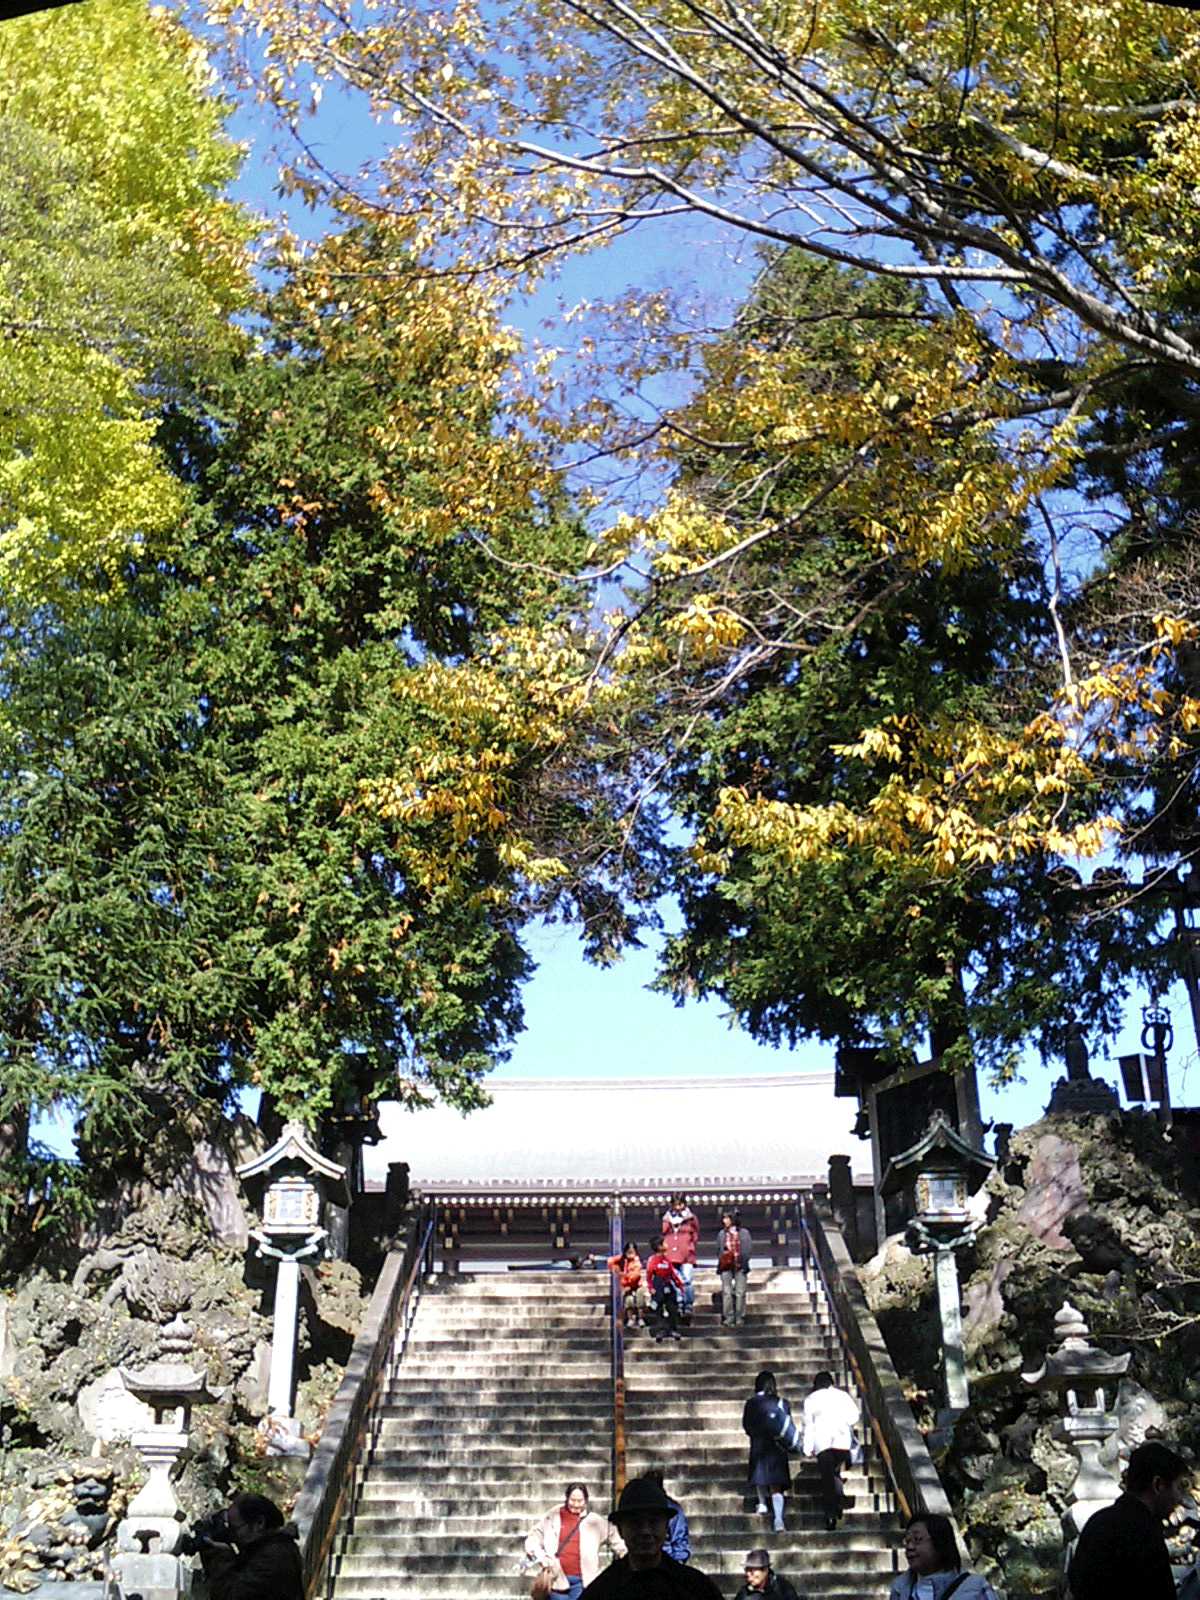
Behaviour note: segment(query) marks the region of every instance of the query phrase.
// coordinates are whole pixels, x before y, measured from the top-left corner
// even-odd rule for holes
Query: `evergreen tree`
[[[77,1115],[91,1183],[142,1161],[164,1132],[195,1134],[247,1084],[261,1088],[282,1112],[314,1124],[346,1094],[481,1104],[480,1078],[520,1025],[519,985],[530,969],[518,933],[531,907],[518,804],[492,794],[492,827],[476,827],[459,805],[389,809],[372,800],[398,773],[462,773],[466,756],[504,774],[504,794],[537,793],[538,715],[530,703],[490,728],[491,746],[461,748],[462,725],[424,689],[442,662],[462,668],[508,628],[547,625],[563,604],[556,582],[517,570],[535,558],[548,570],[578,561],[581,534],[557,506],[538,500],[527,443],[494,428],[495,338],[467,339],[448,302],[441,321],[426,306],[417,275],[394,274],[382,309],[375,278],[333,308],[311,303],[300,272],[268,307],[270,337],[209,395],[206,412],[175,411],[163,437],[192,507],[171,541],[125,566],[107,597],[12,617],[0,650],[2,783],[7,822],[0,844],[0,901],[22,934],[10,953],[3,1006],[4,1101],[63,1107]],[[488,542],[512,558],[499,566],[462,512],[471,472],[479,495],[494,471],[507,485],[490,503]],[[330,252],[370,246],[361,239],[329,241]]]

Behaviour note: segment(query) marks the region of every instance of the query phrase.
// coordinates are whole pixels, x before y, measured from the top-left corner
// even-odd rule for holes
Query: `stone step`
[[[595,1349],[611,1347],[611,1322],[607,1316],[584,1320],[564,1316],[551,1323],[522,1321],[503,1324],[475,1321],[452,1324],[442,1322],[421,1324],[419,1318],[408,1338],[410,1347],[428,1345],[449,1350],[460,1346],[477,1347],[483,1338],[493,1342],[501,1336],[515,1347],[539,1344],[571,1353],[578,1348]],[[770,1335],[784,1348],[796,1340],[809,1343],[833,1339],[833,1326],[808,1316],[772,1319],[750,1315],[740,1327],[724,1326],[717,1317],[696,1314],[680,1328],[694,1337],[704,1337],[714,1349],[736,1348],[741,1341],[758,1346]],[[638,1335],[645,1330],[630,1326],[625,1329],[627,1343],[639,1343]]]
[[[349,1600],[512,1600],[527,1592],[529,1580],[519,1574],[517,1561],[501,1563],[499,1571],[489,1576],[451,1572],[402,1575],[391,1573],[368,1574],[354,1573],[337,1574],[335,1594]],[[792,1567],[790,1571],[781,1564],[780,1568],[806,1597],[834,1600],[886,1600],[892,1570],[871,1573],[865,1586],[852,1572]],[[726,1571],[697,1561],[696,1565],[713,1577],[724,1595],[733,1595],[744,1579],[740,1567],[728,1566]]]
[[[436,1471],[438,1489],[460,1485],[468,1487],[480,1481],[480,1476],[469,1460],[440,1462],[433,1469],[426,1457],[414,1458],[410,1452],[376,1452],[370,1460],[369,1469],[373,1484],[428,1485],[432,1471]],[[540,1499],[558,1492],[557,1480],[564,1471],[548,1472],[549,1484],[540,1475],[532,1476],[527,1463],[509,1462],[490,1465],[488,1473],[489,1486],[498,1494],[503,1488],[515,1493],[537,1492],[540,1484]],[[577,1461],[571,1456],[562,1465],[568,1477],[574,1468],[586,1482],[589,1472],[593,1481],[598,1479],[601,1463],[584,1456]],[[609,1457],[606,1450],[602,1469],[607,1474]],[[555,1458],[550,1458],[545,1465],[552,1465]]]
[[[436,1273],[421,1280],[422,1292],[433,1297],[444,1296],[463,1299],[476,1295],[527,1293],[531,1285],[540,1293],[546,1293],[548,1284],[556,1292],[584,1292],[597,1281],[604,1281],[608,1268],[602,1264],[576,1270],[528,1267],[498,1271]],[[752,1257],[752,1281],[765,1288],[797,1291],[803,1288],[820,1290],[820,1279],[795,1263],[785,1266],[769,1265],[766,1250]],[[719,1288],[719,1276],[713,1263],[701,1260],[696,1264],[695,1279],[697,1284],[705,1280]]]
[[[516,1404],[501,1411],[490,1409],[457,1413],[437,1404],[385,1412],[380,1427],[380,1438],[392,1440],[401,1433],[422,1449],[431,1437],[449,1430],[457,1437],[510,1443],[532,1434],[576,1438],[578,1430],[594,1422],[607,1428],[607,1404],[599,1408],[594,1401],[558,1406],[549,1414],[522,1412]]]
[[[505,1285],[502,1291],[491,1286],[461,1292],[441,1291],[424,1287],[417,1302],[422,1312],[429,1308],[442,1309],[449,1315],[470,1313],[480,1308],[515,1311],[522,1307],[552,1309],[556,1306],[609,1304],[611,1279],[599,1273],[585,1281],[572,1280],[569,1291],[564,1290],[564,1279],[556,1279],[548,1293],[544,1284]],[[805,1306],[825,1306],[827,1302],[823,1291],[806,1285],[799,1277],[768,1277],[765,1269],[760,1273],[752,1273],[747,1296],[747,1306],[759,1304]],[[694,1276],[694,1299],[697,1304],[718,1308],[722,1305],[721,1285],[714,1273],[702,1271]]]
[[[409,1343],[489,1340],[538,1341],[566,1350],[575,1343],[610,1346],[611,1340],[611,1319],[606,1312],[592,1316],[564,1315],[546,1319],[498,1321],[483,1317],[455,1322],[418,1318],[409,1334]],[[681,1317],[681,1328],[695,1334],[702,1333],[715,1344],[732,1345],[741,1339],[758,1344],[766,1337],[774,1337],[782,1348],[798,1337],[836,1339],[833,1322],[803,1310],[777,1315],[751,1311],[740,1326],[725,1325],[717,1314],[697,1310],[690,1319]],[[636,1341],[639,1330],[632,1324],[625,1324],[626,1341]]]
[[[452,1574],[436,1576],[425,1574],[411,1580],[389,1575],[370,1577],[347,1575],[336,1582],[335,1593],[349,1600],[517,1600],[528,1593],[529,1578],[521,1575],[514,1564],[511,1570],[491,1579],[478,1577],[456,1579]],[[810,1600],[886,1600],[892,1579],[890,1574],[873,1574],[867,1587],[847,1579],[846,1575],[789,1571],[781,1569]],[[744,1580],[740,1568],[726,1576],[713,1572],[711,1568],[701,1568],[714,1577],[720,1591],[727,1596],[735,1594]]]
[[[490,1378],[465,1386],[421,1374],[420,1381],[390,1383],[382,1392],[383,1405],[401,1414],[408,1405],[441,1405],[449,1409],[461,1407],[474,1412],[485,1406],[523,1403],[528,1414],[530,1410],[530,1384],[521,1378]],[[599,1409],[597,1414],[606,1414],[611,1402],[611,1379],[607,1373],[602,1377],[591,1376],[569,1383],[546,1383],[537,1385],[538,1408],[551,1412],[563,1403],[582,1402],[594,1403]]]
[[[493,1484],[446,1482],[440,1474],[436,1480],[392,1479],[373,1472],[365,1476],[356,1492],[353,1516],[403,1516],[418,1521],[460,1516],[475,1520],[492,1516],[542,1516],[561,1499],[563,1485],[573,1477],[569,1471],[559,1476],[529,1477],[524,1482],[500,1481]],[[613,1503],[610,1490],[609,1466],[580,1478],[589,1487],[593,1509],[605,1514]],[[736,1499],[726,1492],[720,1510],[727,1511],[735,1508]]]
[[[364,1484],[355,1515],[395,1516],[413,1522],[454,1515],[486,1517],[492,1513],[537,1519],[561,1491],[552,1475],[515,1481],[498,1479],[484,1496],[478,1492],[479,1482],[448,1480],[441,1474],[435,1487],[415,1475],[403,1479],[374,1476]],[[754,1500],[740,1477],[721,1484],[675,1491],[690,1517],[700,1524],[730,1516],[761,1524],[753,1508]],[[868,1485],[847,1486],[852,1503],[847,1514],[870,1516],[889,1515],[892,1508],[889,1486],[880,1480]],[[612,1503],[606,1489],[607,1470],[582,1476],[591,1488],[595,1510],[604,1513]],[[819,1506],[818,1486],[798,1484],[788,1501],[805,1514]],[[565,1482],[572,1476],[569,1468],[557,1474]]]
[[[396,1513],[378,1507],[368,1510],[369,1502],[349,1519],[346,1528],[347,1536],[430,1537],[441,1536],[460,1541],[478,1536],[482,1520],[486,1520],[489,1536],[523,1539],[548,1508],[544,1494],[529,1517],[518,1509],[497,1510],[492,1499],[482,1496],[470,1503],[462,1500],[421,1501],[423,1527],[418,1535],[399,1530]],[[788,1534],[807,1540],[811,1537],[838,1542],[876,1541],[880,1515],[874,1505],[848,1508],[838,1530],[825,1531],[823,1514],[817,1501],[794,1496],[787,1503]],[[762,1531],[762,1520],[751,1511],[693,1512],[689,1505],[689,1526],[695,1538],[711,1545],[752,1538]],[[592,1497],[592,1509],[603,1515],[609,1507],[610,1497],[598,1479]],[[897,1528],[893,1535],[897,1542],[902,1536]],[[431,1507],[444,1506],[442,1512]]]
[[[423,1463],[426,1471],[440,1474],[445,1469],[486,1469],[490,1472],[510,1467],[526,1472],[552,1467],[564,1462],[569,1471],[573,1462],[580,1475],[590,1473],[594,1477],[601,1468],[607,1470],[611,1457],[610,1448],[606,1438],[601,1434],[591,1442],[576,1441],[573,1446],[554,1440],[532,1442],[527,1445],[507,1444],[450,1443],[439,1447],[426,1447],[417,1452],[409,1444],[401,1443],[391,1447],[385,1441],[374,1449],[370,1458],[370,1465],[406,1464],[416,1460]]]
[[[474,1462],[474,1471],[486,1467],[492,1493],[518,1499],[555,1497],[560,1491],[559,1481],[579,1477],[600,1497],[609,1474],[608,1452],[574,1451],[549,1452]],[[438,1490],[469,1490],[473,1465],[469,1456],[432,1458],[399,1451],[375,1453],[369,1463],[374,1488],[391,1487],[397,1497],[407,1489],[416,1500],[429,1497],[431,1475],[436,1474]],[[690,1514],[736,1506],[747,1499],[745,1454],[709,1466],[708,1478],[676,1471],[672,1477],[673,1492]],[[885,1495],[891,1486],[882,1472],[845,1477],[846,1494],[864,1500]],[[820,1478],[814,1473],[793,1472],[791,1494],[818,1502]]]
[[[354,1529],[349,1535],[344,1546],[344,1557],[356,1560],[375,1558],[383,1565],[407,1565],[409,1555],[453,1557],[463,1548],[464,1529],[462,1525],[416,1534],[400,1531],[384,1533]],[[815,1565],[838,1565],[849,1552],[875,1559],[880,1553],[879,1540],[865,1523],[857,1529],[842,1527],[830,1533],[815,1515],[804,1530],[804,1549],[807,1561]],[[498,1526],[493,1518],[487,1528],[494,1550],[501,1541],[511,1546],[518,1554],[529,1526]],[[695,1549],[716,1549],[726,1541],[715,1538],[689,1525]],[[798,1531],[793,1520],[792,1532]]]
[[[655,1366],[648,1363],[626,1371],[626,1400],[644,1404],[648,1413],[653,1405],[662,1405],[664,1394],[676,1392],[688,1381],[686,1364]],[[721,1405],[730,1405],[735,1397],[739,1420],[745,1401],[753,1394],[753,1370],[742,1369],[719,1373],[705,1372],[705,1383],[713,1383],[710,1398],[718,1397]],[[775,1369],[779,1393],[788,1400],[798,1421],[804,1398],[811,1384],[812,1368],[802,1372],[780,1367]]]
[[[508,1432],[483,1426],[459,1429],[452,1420],[430,1421],[417,1430],[399,1420],[381,1428],[370,1459],[385,1460],[419,1457],[428,1460],[454,1458],[498,1461],[533,1450],[539,1460],[574,1454],[609,1458],[608,1430],[601,1419],[585,1416],[562,1420],[560,1426],[540,1421],[536,1425],[513,1422]],[[637,1475],[643,1463],[650,1467],[662,1459],[687,1460],[689,1466],[676,1472],[698,1470],[703,1478],[715,1470],[735,1468],[747,1458],[747,1437],[740,1429],[705,1427],[702,1432],[666,1430],[649,1425],[627,1431],[627,1451],[630,1475]],[[793,1477],[812,1477],[816,1472],[815,1462],[799,1456],[789,1457]],[[867,1470],[878,1471],[873,1454],[867,1453]],[[851,1481],[857,1469],[848,1469],[845,1481]]]
[[[461,1548],[455,1550],[448,1547],[437,1553],[407,1551],[402,1555],[338,1555],[337,1576],[390,1574],[400,1571],[409,1574],[451,1574],[463,1577],[478,1575],[485,1578],[495,1573],[498,1553],[494,1548],[476,1551]],[[820,1570],[828,1573],[867,1572],[892,1572],[894,1562],[893,1551],[877,1548],[826,1550],[813,1554],[806,1563],[806,1571]],[[730,1552],[713,1552],[707,1557],[710,1562],[731,1566]],[[508,1552],[508,1565],[516,1566],[522,1552],[519,1547]],[[698,1550],[696,1565],[705,1566]]]
[[[449,1352],[461,1344],[473,1348],[503,1340],[521,1348],[540,1345],[568,1353],[576,1349],[611,1349],[611,1321],[607,1316],[585,1319],[566,1316],[535,1324],[525,1321],[500,1324],[478,1319],[459,1323],[416,1323],[409,1337],[409,1347],[426,1345]],[[743,1345],[758,1349],[771,1339],[780,1350],[798,1341],[805,1344],[837,1343],[832,1323],[804,1314],[775,1317],[750,1314],[739,1327],[725,1326],[718,1317],[699,1313],[681,1321],[680,1330],[695,1338],[702,1337],[714,1352]],[[625,1327],[625,1344],[632,1346],[644,1342],[639,1336],[650,1331],[631,1325]]]
[[[437,1354],[407,1355],[396,1374],[402,1381],[410,1377],[442,1378],[446,1381],[460,1386],[474,1378],[494,1376],[497,1370],[496,1356],[477,1351],[465,1359],[456,1358],[451,1362]],[[554,1377],[574,1381],[605,1376],[610,1373],[610,1362],[607,1353],[603,1358],[584,1356],[559,1359],[548,1353],[531,1358],[524,1353],[513,1352],[514,1381],[524,1381],[528,1390],[531,1380]]]

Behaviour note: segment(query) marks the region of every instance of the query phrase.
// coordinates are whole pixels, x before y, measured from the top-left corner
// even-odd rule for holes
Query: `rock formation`
[[[1200,1460],[1200,1195],[1190,1161],[1149,1116],[1049,1118],[1015,1134],[988,1185],[989,1219],[962,1261],[964,1329],[972,1402],[939,1464],[975,1561],[1015,1600],[1041,1600],[1056,1593],[1061,1549],[1060,1519],[1077,1462],[1051,1432],[1059,1411],[1052,1397],[1029,1393],[1020,1372],[1041,1366],[1064,1298],[1080,1309],[1102,1349],[1134,1353],[1116,1400],[1121,1426],[1113,1447],[1125,1453],[1148,1435],[1166,1437]],[[922,1422],[931,1427],[938,1361],[936,1300],[928,1264],[893,1238],[859,1273]],[[1176,1559],[1191,1559],[1190,1548],[1180,1539]]]
[[[106,1237],[96,1238],[71,1272],[65,1259],[39,1264],[0,1296],[0,1565],[18,1586],[100,1576],[113,1525],[140,1482],[137,1458],[127,1441],[148,1421],[148,1409],[127,1388],[118,1370],[140,1368],[154,1358],[162,1323],[182,1311],[196,1334],[191,1358],[223,1398],[196,1409],[176,1493],[188,1517],[213,1509],[234,1488],[254,1489],[287,1500],[296,1488],[294,1469],[264,1459],[259,1428],[265,1413],[270,1324],[262,1280],[237,1239],[246,1237],[223,1194],[218,1234],[211,1197],[224,1191],[210,1172],[205,1197],[173,1189],[147,1194]],[[366,1302],[358,1272],[345,1262],[329,1262],[308,1274],[302,1303],[297,1411],[305,1431],[316,1435],[346,1359]]]

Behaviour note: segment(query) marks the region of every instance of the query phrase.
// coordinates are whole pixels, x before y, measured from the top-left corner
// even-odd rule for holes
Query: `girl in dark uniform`
[[[785,1497],[790,1488],[790,1470],[787,1452],[779,1438],[781,1417],[790,1419],[791,1411],[787,1401],[779,1398],[774,1373],[765,1369],[756,1376],[754,1394],[744,1403],[743,1428],[749,1437],[748,1482],[757,1495],[757,1512],[773,1515],[773,1531],[780,1532],[785,1530],[783,1517]]]

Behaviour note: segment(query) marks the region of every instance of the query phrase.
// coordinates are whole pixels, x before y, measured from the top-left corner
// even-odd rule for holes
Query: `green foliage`
[[[686,927],[668,946],[662,985],[677,996],[716,993],[755,1035],[778,1043],[814,1036],[848,1045],[879,1037],[899,1056],[919,1045],[931,1025],[962,1048],[968,1031],[993,1067],[1031,1032],[1052,1043],[1074,1005],[1094,1021],[1113,1018],[1122,946],[1131,929],[1084,918],[1072,885],[1041,851],[1008,863],[946,865],[871,838],[833,850],[795,850],[788,825],[748,833],[735,823],[748,806],[783,807],[789,817],[836,807],[869,814],[878,806],[880,763],[862,759],[859,730],[887,723],[898,731],[882,775],[898,774],[930,725],[983,729],[998,739],[1017,738],[1044,694],[1050,627],[1041,573],[1019,530],[997,526],[992,551],[980,548],[969,567],[919,566],[865,549],[844,516],[831,511],[756,546],[725,574],[719,600],[747,625],[748,648],[689,665],[677,694],[681,739],[670,770],[670,798],[700,842],[679,854],[676,881]],[[812,392],[853,405],[855,373],[846,345],[867,337],[880,372],[889,370],[889,351],[938,319],[922,296],[793,254],[774,261],[731,335],[710,357],[708,385],[684,419],[708,447],[681,450],[681,483],[746,534],[761,526],[783,526],[828,468],[827,451],[794,455],[730,418],[727,396],[762,366],[762,350],[789,356],[779,412],[803,407]],[[683,717],[701,704],[707,714],[695,724]]]
[[[465,1108],[481,1103],[480,1078],[521,1022],[523,878],[486,837],[459,839],[448,871],[439,824],[384,816],[367,799],[408,752],[436,753],[440,726],[397,687],[440,660],[467,661],[497,627],[553,612],[555,585],[516,579],[488,557],[467,526],[435,541],[430,522],[449,514],[424,452],[427,439],[443,432],[463,474],[471,461],[492,463],[490,346],[471,396],[461,340],[390,320],[331,318],[307,305],[303,288],[284,290],[271,307],[270,340],[210,392],[207,418],[175,412],[163,437],[194,508],[154,558],[129,562],[105,602],[42,610],[9,629],[1,644],[0,787],[7,823],[0,837],[0,898],[30,937],[13,952],[3,1006],[4,1106],[19,1098],[75,1109],[90,1167],[136,1164],[164,1127],[196,1131],[247,1083],[311,1125],[350,1091],[418,1101],[437,1094]],[[581,534],[554,509],[515,494],[503,513],[512,551],[577,560]],[[524,445],[505,445],[518,485]]]
[[[0,34],[0,327],[0,583],[9,604],[62,596],[99,567],[112,577],[130,547],[165,534],[181,515],[182,490],[155,445],[156,420],[165,401],[189,391],[198,367],[217,361],[235,338],[227,316],[250,298],[244,249],[251,233],[246,219],[221,196],[240,158],[223,131],[225,108],[211,95],[208,71],[197,46],[175,21],[138,0],[96,0],[87,6],[11,20]]]

